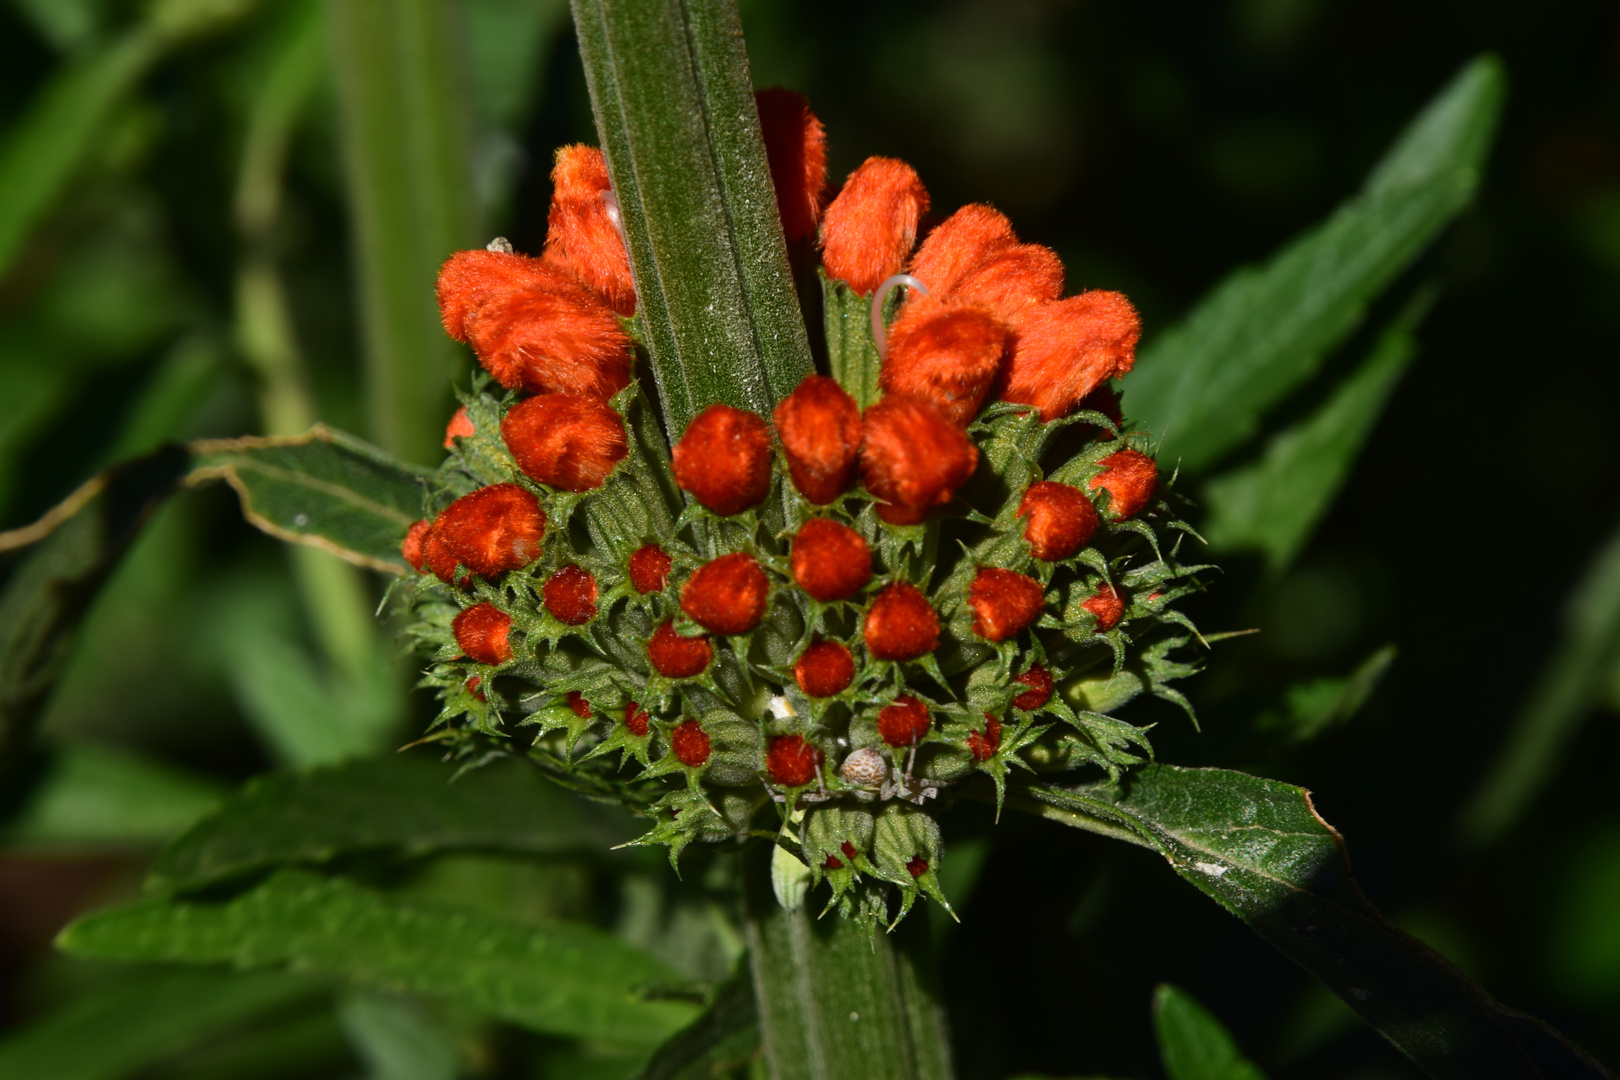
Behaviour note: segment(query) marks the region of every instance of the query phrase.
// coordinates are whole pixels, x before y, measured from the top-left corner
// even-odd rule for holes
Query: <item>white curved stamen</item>
[[[882,317],[883,307],[889,293],[898,285],[928,296],[929,289],[919,280],[908,274],[897,274],[891,276],[882,282],[873,294],[870,319],[873,337],[880,359],[885,355],[886,345],[886,332]]]

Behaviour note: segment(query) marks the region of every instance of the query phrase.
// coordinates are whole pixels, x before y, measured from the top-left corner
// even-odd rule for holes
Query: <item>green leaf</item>
[[[1342,678],[1319,679],[1291,686],[1285,694],[1284,709],[1265,713],[1256,719],[1256,729],[1279,733],[1290,742],[1303,743],[1312,740],[1331,728],[1346,722],[1359,712],[1396,658],[1397,650],[1393,644],[1386,644],[1367,657],[1351,674]]]
[[[638,988],[676,980],[676,973],[657,960],[592,927],[561,922],[540,926],[501,919],[472,908],[397,900],[341,879],[328,879],[300,871],[282,871],[225,901],[150,900],[80,920],[63,931],[56,944],[72,955],[104,959],[230,964],[243,969],[283,968],[335,976],[362,986],[436,996],[542,1032],[637,1045],[657,1043],[691,1019],[695,1011],[688,1004],[640,998]]]
[[[143,973],[97,989],[0,1040],[0,1076],[57,1080],[112,1080],[144,1073],[149,1067],[218,1032],[294,1002],[325,992],[323,987],[311,980],[280,974],[242,975],[228,972],[178,970]]]
[[[1010,786],[1006,804],[1144,846],[1164,856],[1179,875],[1241,919],[1276,948],[1321,979],[1388,1040],[1432,1076],[1446,1080],[1604,1077],[1610,1074],[1543,1023],[1502,1006],[1426,945],[1386,922],[1355,885],[1340,835],[1317,815],[1308,792],[1300,788],[1231,771],[1152,765],[1135,771],[1119,789],[1100,784],[1071,789]]]
[[[31,781],[20,812],[0,829],[0,846],[44,847],[159,844],[170,840],[218,804],[224,792],[215,782],[113,747],[90,744],[68,744],[52,749]]]
[[[357,565],[396,574],[410,571],[399,550],[409,525],[422,517],[424,494],[433,480],[430,471],[406,464],[351,436],[319,424],[304,436],[199,441],[190,446],[198,465],[189,482],[223,478],[240,495],[245,518],[259,529],[277,538],[320,548]]]
[[[1193,473],[1204,469],[1256,432],[1261,414],[1313,375],[1323,356],[1356,329],[1367,306],[1473,197],[1491,140],[1505,89],[1500,61],[1487,55],[1469,63],[1408,127],[1355,198],[1258,268],[1240,269],[1220,285],[1180,324],[1149,342],[1124,386],[1126,414],[1164,436],[1163,452]]]
[[[1235,1042],[1219,1021],[1186,992],[1168,984],[1162,984],[1156,988],[1153,1003],[1153,1017],[1161,1058],[1169,1080],[1265,1080],[1264,1074],[1242,1055]]]
[[[346,996],[339,1006],[339,1019],[368,1067],[370,1080],[456,1080],[457,1055],[455,1043],[421,1008],[394,996],[367,992],[357,992]]]
[[[574,0],[573,11],[593,109],[621,212],[637,291],[637,315],[649,350],[668,431],[676,439],[695,414],[716,400],[765,415],[812,370],[811,354],[789,267],[755,107],[741,27],[734,1],[675,5],[661,0]]]
[[[183,890],[284,864],[318,864],[355,852],[384,852],[408,859],[446,850],[489,850],[541,855],[584,850],[604,850],[633,836],[637,830],[627,816],[567,794],[542,778],[534,767],[520,760],[498,761],[452,782],[457,767],[417,753],[347,764],[302,775],[272,774],[254,779],[216,811],[173,842],[156,860],[147,879],[150,889]]]
[[[1294,561],[1337,495],[1392,392],[1416,352],[1415,325],[1429,304],[1423,299],[1391,323],[1361,366],[1339,384],[1324,404],[1294,426],[1272,437],[1258,460],[1213,477],[1202,490],[1209,517],[1202,531],[1216,552],[1250,550],[1261,552],[1272,575],[1278,574]]]
[[[1498,755],[1463,811],[1460,823],[1464,835],[1477,844],[1497,839],[1518,821],[1557,770],[1564,749],[1607,692],[1620,656],[1620,532],[1618,528],[1601,548],[1568,597],[1561,635],[1516,716]]]
[[[455,7],[447,0],[407,0],[391,4],[333,0],[327,6],[346,163],[348,200],[354,225],[354,260],[359,281],[370,433],[383,447],[409,461],[427,463],[441,460],[440,435],[453,407],[450,383],[464,368],[463,354],[440,328],[433,289],[439,267],[455,250],[483,244],[473,190],[469,100]]]
[[[636,1080],[704,1080],[741,1071],[758,1051],[760,1038],[753,984],[743,971],[722,986],[713,1001],[699,1017],[668,1040],[655,1051],[646,1065],[636,1076]]]

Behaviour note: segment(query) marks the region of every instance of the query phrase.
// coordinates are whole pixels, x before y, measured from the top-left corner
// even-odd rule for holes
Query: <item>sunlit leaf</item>
[[[1264,1074],[1251,1062],[1246,1059],[1231,1036],[1213,1015],[1182,989],[1162,983],[1154,992],[1153,1017],[1161,1058],[1169,1080],[1265,1080]]]

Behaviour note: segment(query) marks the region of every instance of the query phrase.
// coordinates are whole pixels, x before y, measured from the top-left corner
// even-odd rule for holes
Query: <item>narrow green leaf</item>
[[[198,465],[189,482],[224,478],[240,495],[244,516],[256,527],[277,538],[321,548],[354,564],[389,573],[409,572],[399,549],[409,525],[422,517],[424,493],[432,482],[430,471],[407,465],[345,433],[318,425],[304,436],[200,441],[191,445]]]
[[[428,463],[441,459],[440,434],[453,406],[450,384],[463,367],[462,354],[440,328],[432,291],[439,266],[456,250],[482,244],[471,173],[470,107],[454,5],[445,0],[407,0],[386,4],[357,0],[326,0],[348,178],[348,196],[355,231],[353,256],[359,281],[371,433],[381,446],[411,462]]]
[[[695,414],[716,400],[765,415],[812,370],[810,350],[789,267],[755,107],[740,22],[733,0],[696,4],[643,0],[573,0],[574,17],[597,124],[622,215],[637,292],[637,317],[645,333],[669,434],[676,438]]]
[[[1235,1042],[1219,1021],[1186,992],[1168,984],[1161,984],[1154,993],[1153,1017],[1161,1058],[1169,1080],[1265,1080],[1264,1074],[1242,1055]]]
[[[692,1019],[695,1010],[687,1004],[639,997],[638,988],[677,980],[674,970],[609,935],[583,925],[560,923],[541,926],[504,920],[472,908],[396,900],[350,882],[284,870],[223,902],[151,900],[79,920],[61,933],[56,944],[69,954],[102,959],[231,964],[244,969],[283,968],[335,976],[362,986],[436,996],[539,1031],[637,1045],[656,1044]]]
[[[45,757],[30,783],[21,811],[0,829],[0,844],[9,847],[58,847],[165,843],[217,806],[224,793],[215,782],[114,747],[77,743],[55,747]]]
[[[1472,198],[1494,133],[1505,85],[1500,61],[1487,55],[1469,63],[1408,127],[1355,198],[1259,267],[1239,270],[1214,290],[1182,323],[1150,341],[1124,387],[1125,414],[1164,436],[1164,453],[1193,473],[1205,469],[1256,431],[1261,414],[1310,377],[1325,354],[1346,338],[1361,321],[1366,307]]]
[[[1383,332],[1368,358],[1337,387],[1322,406],[1294,426],[1273,436],[1258,460],[1213,477],[1202,489],[1209,516],[1201,531],[1216,552],[1257,551],[1265,557],[1269,573],[1278,574],[1293,562],[1338,494],[1391,393],[1417,351],[1414,327],[1427,303],[1412,306]]]
[[[360,757],[376,750],[376,709],[367,710],[339,680],[332,678],[302,641],[288,628],[272,623],[233,618],[229,633],[222,642],[225,664],[234,694],[252,729],[276,761],[294,769],[308,769]]]
[[[1620,532],[1618,528],[1601,548],[1568,597],[1562,632],[1525,701],[1521,705],[1500,751],[1463,812],[1460,823],[1465,837],[1478,844],[1495,840],[1518,821],[1557,770],[1564,749],[1607,692],[1620,658]]]
[[[1502,1006],[1426,945],[1388,923],[1364,897],[1352,877],[1340,835],[1318,816],[1305,789],[1232,771],[1152,765],[1133,772],[1120,789],[1101,784],[1072,789],[1010,786],[1007,804],[1147,847],[1163,855],[1179,875],[1237,916],[1280,951],[1321,979],[1367,1022],[1429,1074],[1443,1080],[1523,1080],[1546,1077],[1606,1077],[1610,1074],[1542,1022]]]
[[[117,1080],[134,1075],[212,1035],[289,1004],[324,992],[324,988],[310,980],[282,974],[242,974],[202,970],[145,972],[82,995],[66,1006],[0,1039],[0,1076],[22,1080]]]
[[[300,775],[272,774],[256,778],[163,851],[150,869],[149,888],[181,891],[283,864],[317,864],[355,852],[387,852],[406,859],[446,850],[485,850],[537,854],[606,849],[633,836],[638,831],[625,815],[569,795],[541,777],[534,767],[521,760],[495,762],[452,783],[457,767],[416,752],[357,762]]]
[[[370,1080],[454,1080],[457,1076],[457,1048],[450,1036],[412,1003],[394,996],[362,991],[347,995],[338,1008],[340,1021],[368,1067]]]
[[[1361,709],[1395,659],[1398,651],[1393,644],[1386,644],[1368,656],[1355,670],[1345,677],[1317,679],[1291,686],[1285,694],[1284,708],[1262,714],[1256,720],[1256,728],[1262,731],[1275,732],[1294,744],[1312,740],[1331,728],[1347,722]]]
[[[740,1072],[758,1051],[760,1043],[759,1026],[753,986],[746,972],[741,972],[723,986],[703,1014],[660,1046],[637,1076],[635,1080],[702,1080]]]

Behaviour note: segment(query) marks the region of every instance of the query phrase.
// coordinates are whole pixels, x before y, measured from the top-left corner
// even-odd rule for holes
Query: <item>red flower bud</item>
[[[883,501],[877,508],[878,517],[892,524],[916,524],[923,520],[931,507],[948,503],[957,489],[971,477],[977,465],[978,451],[966,434],[932,404],[919,398],[888,396],[872,406],[865,413],[861,454],[861,476],[868,491]]]
[[[853,398],[828,376],[810,375],[775,409],[774,418],[791,479],[800,492],[813,504],[824,505],[831,502],[851,486],[862,433],[861,413]]]
[[[1089,488],[1107,490],[1110,495],[1108,514],[1114,521],[1135,516],[1151,502],[1157,486],[1158,474],[1154,459],[1136,450],[1125,449],[1103,458],[1100,463],[1105,470],[1091,480]]]
[[[862,633],[868,650],[875,659],[898,661],[913,660],[934,650],[938,644],[940,626],[937,614],[921,591],[909,583],[901,581],[887,586],[880,592],[865,616]]]
[[[823,862],[823,869],[833,870],[842,869],[845,864],[835,855],[829,854]]]
[[[1044,590],[1039,582],[1026,575],[999,568],[980,567],[970,587],[968,603],[974,613],[973,631],[991,642],[999,642],[1014,636],[1036,620],[1044,604]]]
[[[845,690],[853,681],[855,670],[853,657],[847,646],[835,641],[816,641],[804,651],[794,665],[795,679],[801,690],[810,697],[821,698],[833,696]]]
[[[907,747],[917,744],[931,729],[932,721],[926,705],[915,697],[902,696],[880,710],[877,722],[878,733],[885,743],[892,747]]]
[[[455,450],[455,440],[470,437],[476,434],[476,429],[469,417],[465,406],[460,406],[447,424],[443,444],[445,450]]]
[[[920,855],[915,855],[906,864],[906,868],[911,877],[915,878],[919,878],[928,871],[929,867],[928,861]]]
[[[458,561],[445,544],[442,538],[432,531],[431,525],[423,535],[421,552],[426,569],[446,583],[450,584]],[[471,575],[463,575],[457,586],[467,586]]]
[[[1126,606],[1124,600],[1112,586],[1102,585],[1092,596],[1082,603],[1081,607],[1096,618],[1096,632],[1106,632],[1118,624],[1123,616]]]
[[[625,726],[630,733],[637,737],[644,737],[649,733],[650,719],[650,714],[636,702],[632,701],[627,703],[624,715]]]
[[[401,552],[406,561],[418,571],[423,570],[425,565],[425,554],[424,547],[432,524],[424,520],[413,523],[409,528],[401,546]]]
[[[590,572],[577,565],[567,565],[556,570],[547,579],[542,589],[542,595],[546,610],[565,625],[576,626],[589,622],[596,615],[598,591],[596,580]]]
[[[629,453],[622,418],[600,398],[578,394],[550,393],[527,398],[508,411],[501,424],[502,438],[522,471],[532,479],[573,493],[599,488],[615,465]]]
[[[818,749],[799,735],[785,735],[773,738],[767,751],[766,762],[768,772],[778,785],[790,788],[806,785],[815,779],[822,756]]]
[[[738,552],[718,557],[699,568],[683,586],[680,597],[682,609],[695,621],[711,632],[725,634],[745,634],[758,626],[766,610],[769,592],[769,580],[757,560],[747,553]]]
[[[592,711],[588,702],[579,691],[569,691],[566,696],[566,702],[570,709],[581,719],[589,719],[592,715]]]
[[[1051,697],[1054,687],[1054,681],[1050,671],[1039,665],[1035,665],[1011,681],[1030,687],[1013,698],[1012,705],[1020,710],[1031,711],[1044,706]]]
[[[948,295],[955,291],[966,275],[1018,242],[1008,218],[986,204],[971,204],[962,207],[931,230],[924,239],[911,263],[910,270],[935,295]]]
[[[779,86],[755,92],[755,102],[761,124],[766,153],[786,240],[790,244],[815,235],[826,181],[826,153],[824,128],[802,95]]]
[[[771,469],[770,435],[766,423],[755,414],[719,403],[710,406],[691,421],[673,452],[673,474],[681,487],[691,492],[699,503],[723,517],[735,514],[761,503],[768,492]]]
[[[703,672],[712,660],[713,650],[707,636],[683,637],[675,631],[672,619],[660,625],[646,645],[646,652],[649,662],[656,671],[668,678],[677,679],[693,677]]]
[[[470,677],[465,681],[464,686],[467,692],[471,694],[480,702],[487,702],[487,698],[480,689],[483,681],[481,676],[474,675]]]
[[[632,553],[627,562],[627,570],[634,588],[642,595],[662,591],[667,583],[673,560],[657,543],[648,543]]]
[[[929,195],[914,170],[902,161],[872,156],[853,171],[824,214],[821,236],[824,268],[829,277],[846,282],[858,294],[869,294],[888,277],[900,272],[915,242],[918,222],[929,206]]]
[[[846,858],[853,862],[855,861],[858,855],[858,849],[856,849],[852,842],[846,840],[841,843],[840,848]]]
[[[436,558],[434,548],[442,544],[444,557],[459,563],[484,578],[525,566],[540,555],[540,543],[546,528],[546,516],[536,497],[518,485],[507,483],[483,487],[456,500],[438,516],[423,550],[431,568],[446,582],[451,580],[442,560]]]
[[[487,601],[462,610],[452,621],[452,631],[458,645],[467,656],[480,663],[495,665],[507,662],[513,655],[508,639],[512,618]]]
[[[790,568],[795,582],[814,599],[825,603],[845,599],[860,590],[871,577],[871,554],[865,540],[850,527],[826,518],[815,518],[806,522],[794,537],[791,547]]]
[[[1140,333],[1140,319],[1128,300],[1120,293],[1095,290],[1062,300],[1038,304],[1024,311],[1015,334],[1011,358],[1006,367],[1001,397],[1008,401],[1036,406],[1046,422],[1069,414],[1081,400],[1107,380],[1132,370],[1135,349]]]
[[[1031,555],[1044,561],[1059,561],[1073,556],[1095,533],[1099,520],[1095,507],[1085,494],[1073,486],[1057,482],[1042,481],[1031,485],[1022,497],[1016,517],[1028,517],[1023,537],[1031,544]]]
[[[966,739],[967,747],[975,760],[982,762],[994,756],[999,747],[1002,730],[1002,724],[990,714],[986,713],[986,724],[983,732],[970,732]]]
[[[1007,328],[984,309],[925,295],[907,304],[889,331],[879,381],[885,394],[907,395],[931,401],[954,423],[964,428],[976,415],[1002,367],[1007,339]]]
[[[627,317],[635,313],[636,296],[627,254],[604,194],[611,196],[611,184],[602,150],[581,144],[557,149],[552,177],[554,187],[549,212],[545,254],[547,258],[564,264],[577,280],[603,299],[616,313]]]
[[[703,729],[699,721],[693,719],[686,721],[674,728],[670,734],[671,748],[676,758],[684,765],[694,768],[700,767],[706,763],[711,753],[711,738]]]

